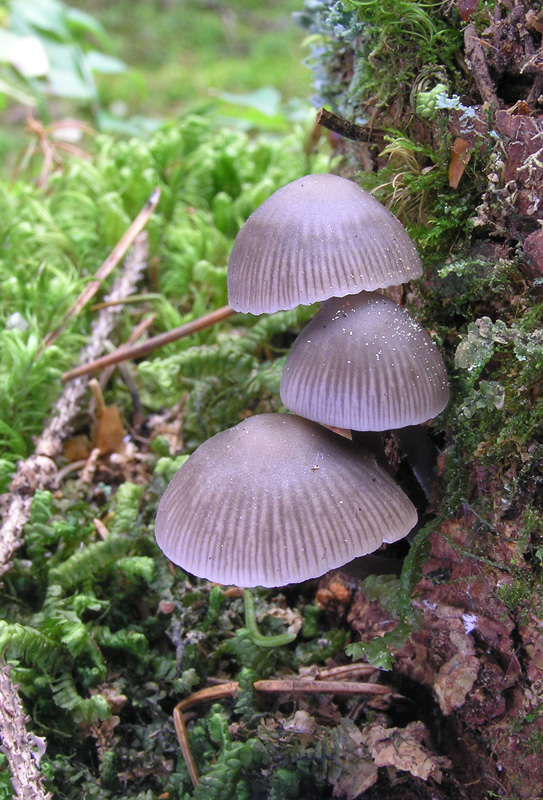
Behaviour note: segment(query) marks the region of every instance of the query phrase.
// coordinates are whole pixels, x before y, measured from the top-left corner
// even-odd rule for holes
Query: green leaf
[[[281,93],[273,87],[266,87],[246,94],[236,94],[224,92],[218,96],[221,103],[218,107],[218,112],[227,118],[231,118],[241,124],[242,129],[259,128],[263,130],[288,130],[289,120],[281,108]]]
[[[233,105],[244,106],[255,110],[266,116],[273,116],[279,113],[281,98],[281,93],[273,87],[265,87],[246,94],[236,94],[225,92],[221,93],[219,96],[222,101]]]
[[[369,642],[358,642],[348,645],[345,649],[346,654],[356,660],[365,660],[376,668],[388,671],[392,669],[393,663],[392,655],[390,649],[380,640],[373,640]]]
[[[14,0],[11,4],[10,22],[14,31],[19,27],[27,29],[30,27],[54,34],[62,40],[66,40],[70,37],[66,24],[66,18],[64,6],[55,0]]]
[[[0,80],[0,92],[1,92],[8,97],[10,97],[19,103],[33,107],[37,105],[35,98],[32,96],[19,90],[3,80]],[[2,108],[4,107],[5,101],[3,102]]]
[[[124,482],[118,489],[113,502],[113,511],[114,515],[113,520],[110,526],[111,535],[117,535],[130,532],[134,528],[139,512],[139,501],[144,491],[144,487],[128,482]]]
[[[118,567],[131,581],[143,580],[148,583],[151,581],[154,575],[155,565],[152,558],[145,556],[133,556],[122,558],[118,561]]]
[[[24,438],[8,424],[2,420],[0,420],[0,447],[5,448],[18,457],[25,457],[27,453],[27,447]]]
[[[105,48],[109,46],[109,38],[100,22],[94,17],[78,8],[72,7],[67,7],[65,13],[65,19],[69,28],[72,33],[84,33],[89,34],[102,44]]]
[[[228,725],[227,721],[221,713],[213,713],[208,720],[208,728],[211,740],[219,745],[224,746],[231,738],[228,733]]]
[[[0,495],[8,490],[16,466],[15,461],[8,458],[4,457],[0,459]]]
[[[92,71],[104,74],[120,74],[126,71],[126,64],[121,60],[103,53],[95,50],[85,53],[85,58],[88,68]]]
[[[50,570],[50,581],[58,584],[65,589],[70,589],[96,575],[103,575],[131,546],[130,541],[112,533],[107,539],[90,544],[84,549],[75,553],[59,565]]]
[[[0,61],[5,63],[11,61],[8,57],[8,51],[19,43],[23,37],[9,30],[0,27]]]
[[[49,92],[59,97],[70,98],[76,100],[89,101],[97,97],[95,87],[86,82],[78,72],[74,64],[73,69],[68,66],[68,57],[66,63],[66,68],[51,67],[48,76],[48,88]]]
[[[379,669],[386,670],[391,670],[393,666],[393,651],[397,651],[402,648],[411,630],[407,624],[400,622],[395,628],[381,637],[376,637],[367,642],[357,642],[349,644],[345,649],[346,654],[356,660],[364,659],[373,666]]]
[[[147,136],[155,131],[162,125],[161,121],[137,115],[124,119],[119,118],[102,109],[97,113],[96,118],[98,127],[101,132],[113,134],[120,134],[128,136]]]

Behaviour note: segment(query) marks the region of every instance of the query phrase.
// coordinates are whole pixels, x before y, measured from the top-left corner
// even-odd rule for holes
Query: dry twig
[[[121,350],[126,347],[130,347],[137,342],[152,325],[156,318],[156,314],[149,314],[150,315],[141,320],[132,331],[126,343],[121,345],[118,349]],[[111,366],[104,370],[100,376],[100,385],[103,389],[111,377],[112,374],[115,370],[115,364],[112,364]],[[104,304],[104,308],[108,308],[112,305],[110,303]]]
[[[142,357],[157,349],[173,342],[181,338],[192,334],[209,327],[228,318],[236,313],[231,307],[227,305],[176,328],[158,335],[136,345],[122,345],[117,351],[76,368],[63,374],[62,380],[66,382],[82,376],[90,374],[126,360]]]
[[[69,386],[58,400],[54,416],[39,438],[34,455],[19,464],[10,488],[11,493],[2,497],[4,516],[0,532],[0,576],[10,569],[15,552],[23,545],[23,529],[29,518],[33,494],[37,490],[55,487],[58,473],[53,459],[59,454],[63,441],[71,432],[71,425],[87,389],[87,381],[80,379]],[[26,720],[17,692],[10,679],[9,668],[0,664],[0,730],[1,748],[8,758],[13,777],[13,785],[18,797],[27,800],[48,800],[52,796],[44,791],[38,767],[39,763],[35,750],[43,753],[46,742],[26,730]],[[148,248],[146,234],[142,233],[136,238],[130,257],[126,259],[124,271],[116,281],[110,296],[119,299],[134,291],[147,264]],[[96,358],[104,348],[104,344],[112,333],[120,306],[101,311],[92,327],[89,343],[80,356],[82,361]]]
[[[368,130],[362,126],[349,121],[338,115],[322,107],[316,114],[316,123],[326,128],[331,131],[351,140],[358,141],[368,141]]]
[[[358,694],[379,695],[391,694],[393,690],[390,687],[375,683],[335,680],[321,680],[322,676],[332,678],[336,677],[377,674],[377,670],[369,664],[352,664],[326,670],[319,670],[316,675],[309,675],[305,678],[261,680],[254,683],[254,689],[259,692],[297,694],[303,693],[324,694],[341,694],[354,695]],[[199,775],[189,743],[183,713],[198,703],[229,697],[236,697],[240,687],[238,681],[217,684],[196,692],[178,703],[173,712],[174,723],[179,743],[190,776],[195,788],[199,783]]]
[[[198,786],[199,780],[199,774],[192,753],[188,739],[183,713],[185,711],[199,702],[210,701],[230,696],[235,697],[239,690],[239,686],[238,682],[229,682],[206,688],[196,692],[178,703],[174,709],[173,714],[174,723],[179,743],[189,774],[194,786]]]
[[[79,120],[71,119],[60,120],[45,126],[38,120],[30,115],[27,119],[27,131],[35,136],[26,149],[21,160],[21,164],[14,174],[15,178],[26,168],[36,154],[41,151],[43,158],[43,163],[38,182],[38,186],[41,190],[46,188],[49,178],[55,166],[61,164],[61,160],[59,156],[59,151],[63,151],[82,159],[89,160],[90,156],[85,151],[71,143],[58,138],[60,132],[64,129],[78,129],[82,134],[95,135],[95,131],[85,123]]]
[[[380,684],[351,681],[319,680],[295,679],[273,679],[256,681],[253,685],[256,691],[271,693],[286,693],[295,695],[303,693],[352,695],[357,694],[372,694],[376,695],[391,694],[392,688]]]

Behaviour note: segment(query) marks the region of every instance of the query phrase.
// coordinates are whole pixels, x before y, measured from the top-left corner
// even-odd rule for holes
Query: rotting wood
[[[474,24],[470,23],[466,28],[464,32],[465,55],[470,67],[480,95],[484,102],[493,104],[497,109],[500,105],[494,84],[491,78],[484,50]]]

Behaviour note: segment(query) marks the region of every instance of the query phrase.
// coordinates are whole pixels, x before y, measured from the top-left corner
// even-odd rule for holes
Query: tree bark
[[[453,157],[458,140],[469,156],[456,166],[447,195],[451,215],[466,201],[468,182],[480,186],[468,224],[448,248],[429,254],[431,265],[420,285],[403,293],[419,311],[427,327],[440,332],[443,350],[451,368],[452,400],[436,439],[444,449],[438,463],[442,498],[434,503],[430,556],[412,596],[420,621],[402,650],[396,650],[395,675],[404,692],[407,685],[423,708],[434,704],[435,730],[453,764],[453,774],[468,798],[486,798],[491,790],[495,795],[534,800],[543,796],[543,615],[540,598],[540,578],[543,555],[543,201],[543,59],[541,55],[542,14],[527,2],[497,3],[487,18],[461,0],[431,13],[463,30],[463,47],[456,55],[459,72],[453,77],[447,64],[437,66],[462,92],[441,99],[427,114],[414,113],[415,86],[410,97],[400,91],[386,103],[369,98],[358,114],[370,118],[363,135],[356,125],[356,144],[344,138],[338,150],[344,157],[342,170],[383,191],[379,178],[405,140],[411,143],[411,153],[434,151],[433,163],[412,164],[400,163],[389,194],[392,208],[415,224],[422,242],[440,223],[444,203],[432,192],[415,207],[420,217],[415,221],[408,186]],[[351,624],[363,641],[382,634],[383,618],[367,613],[369,601],[361,593],[350,612]],[[350,115],[346,98],[358,57],[355,44],[351,53],[342,43],[344,97],[338,93],[333,113]],[[393,127],[395,142],[383,152],[386,141],[383,132]],[[484,359],[479,349],[488,333],[488,349]],[[338,58],[333,61],[333,81],[338,84]]]

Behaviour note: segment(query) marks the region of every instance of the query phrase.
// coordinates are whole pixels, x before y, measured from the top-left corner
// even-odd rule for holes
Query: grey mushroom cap
[[[289,414],[263,414],[248,419],[208,440],[196,450],[173,478],[161,500],[156,520],[156,536],[158,544],[168,558],[191,574],[223,584],[272,587],[301,582],[343,565],[355,558],[375,550],[384,542],[393,542],[405,536],[417,522],[417,510],[394,480],[378,466],[373,455],[360,452],[352,443],[309,421]]]
[[[449,385],[444,361],[429,335],[402,307],[381,294],[364,292],[359,295],[330,300],[302,331],[292,347],[284,367],[280,390],[282,403],[295,413],[323,424],[360,431],[380,431],[418,424],[434,417],[444,409],[449,399]]]
[[[422,265],[412,241],[400,222],[370,194],[349,180],[330,174],[315,174],[298,179],[275,192],[246,221],[235,240],[228,266],[228,301],[235,310],[255,314],[291,309],[299,305],[400,284],[422,275]]]

